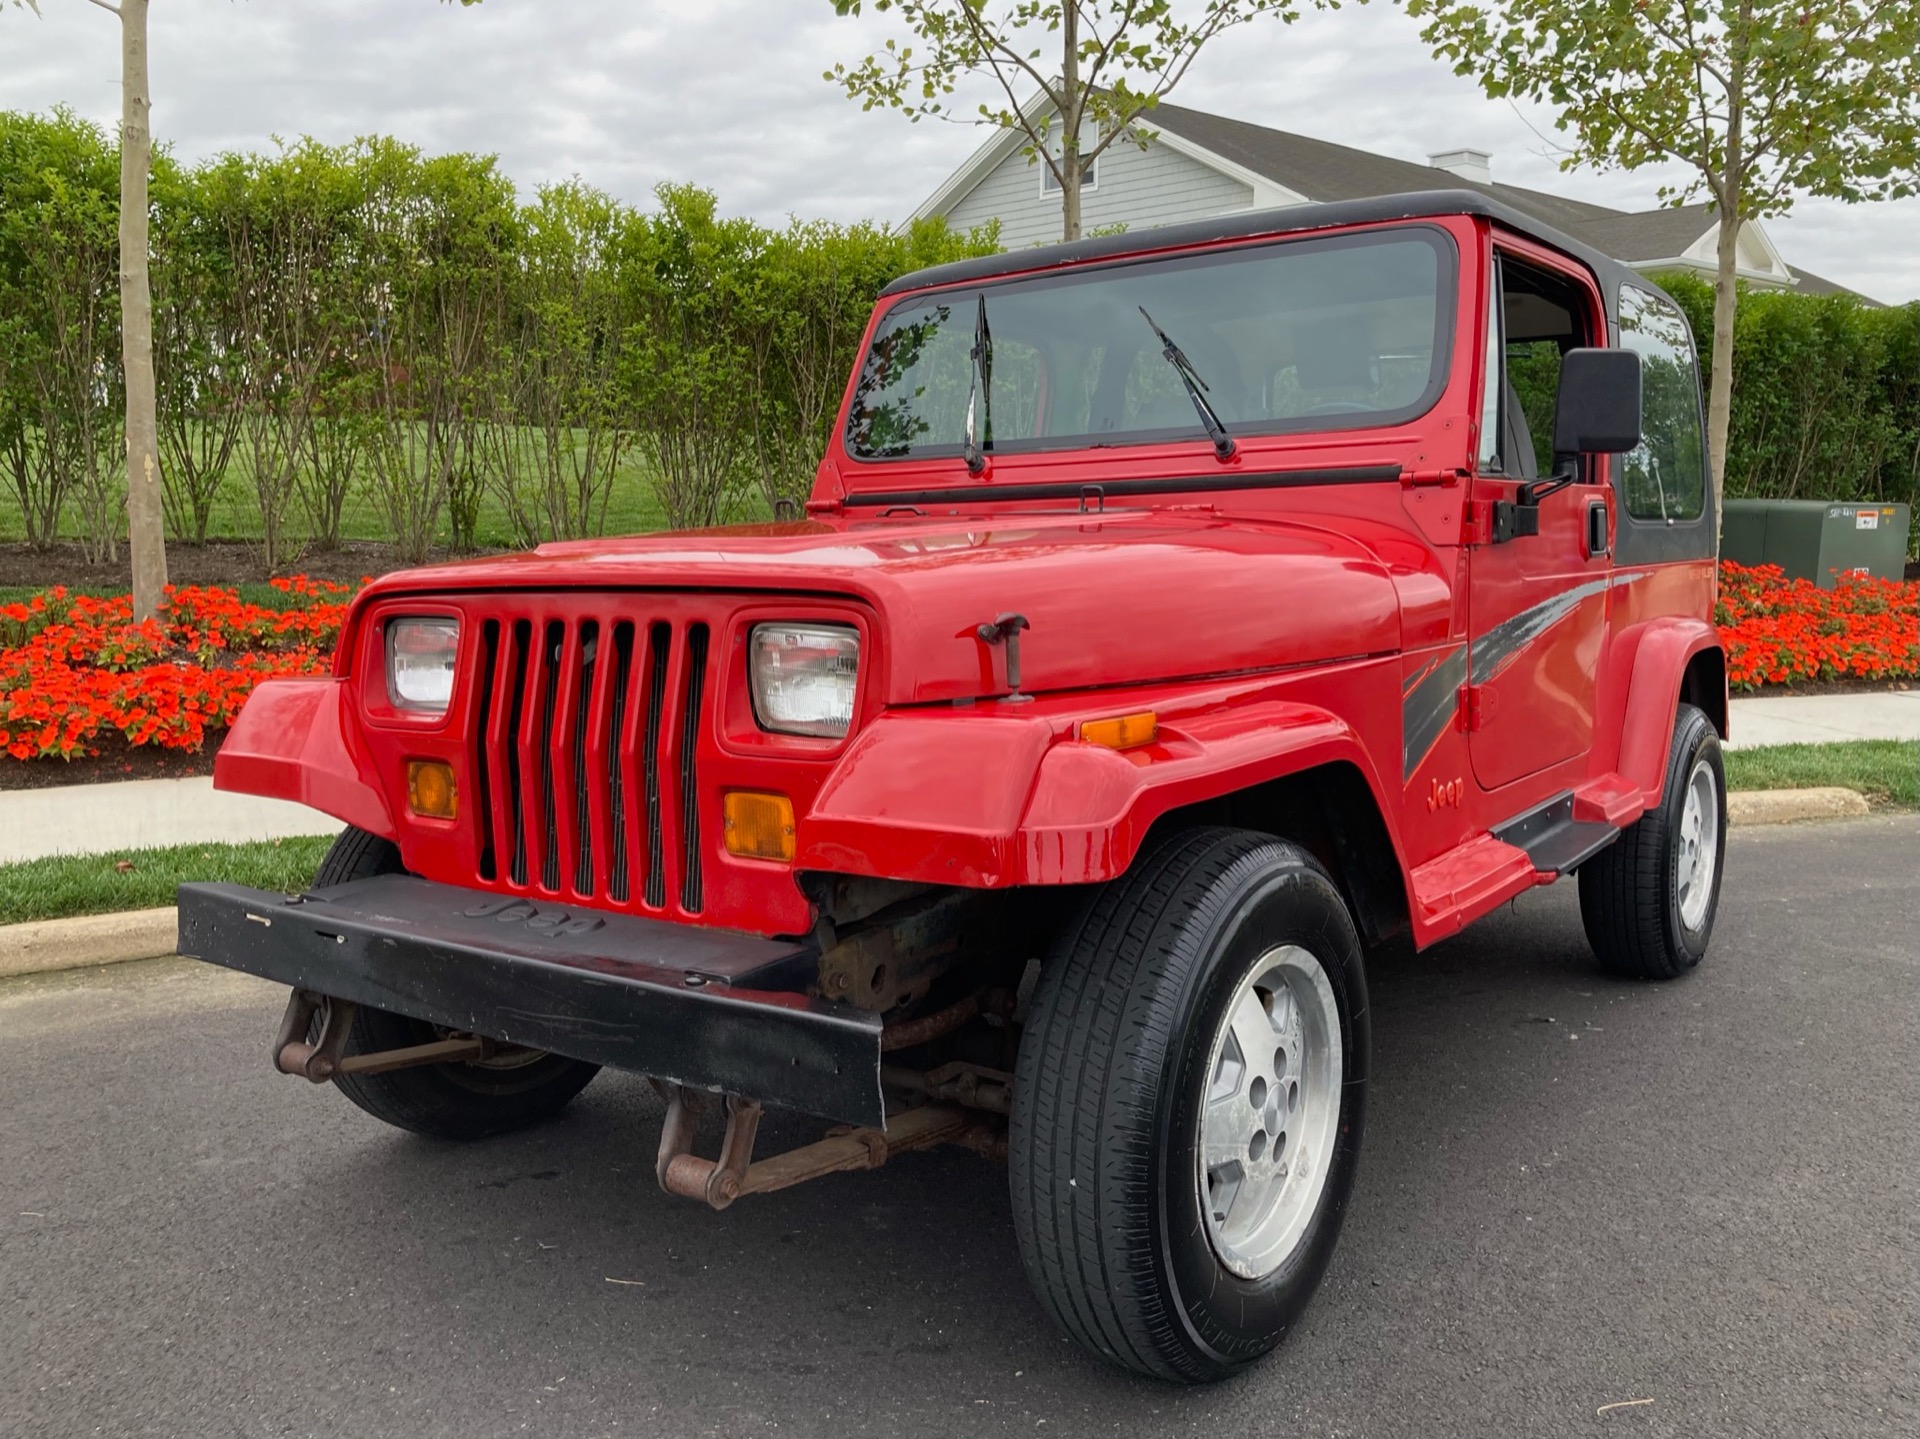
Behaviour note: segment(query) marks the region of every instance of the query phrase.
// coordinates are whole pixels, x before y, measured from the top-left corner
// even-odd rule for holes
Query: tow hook
[[[344,1053],[358,1005],[296,988],[292,993],[274,1044],[273,1057],[276,1069],[321,1084],[346,1074],[374,1074],[424,1065],[485,1060],[520,1051],[517,1047],[482,1037],[458,1036],[424,1044],[349,1056]],[[323,1016],[318,1039],[311,1038],[315,1016]]]
[[[738,1096],[726,1096],[727,1121],[719,1159],[713,1161],[692,1153],[695,1108],[701,1093],[670,1082],[655,1080],[654,1085],[668,1106],[655,1170],[663,1191],[723,1210],[744,1195],[774,1192],[833,1173],[879,1169],[892,1155],[949,1143],[960,1144],[992,1157],[1005,1158],[1005,1132],[956,1106],[928,1103],[893,1115],[886,1129],[836,1127],[819,1141],[755,1162],[751,1154],[763,1109],[757,1102]]]

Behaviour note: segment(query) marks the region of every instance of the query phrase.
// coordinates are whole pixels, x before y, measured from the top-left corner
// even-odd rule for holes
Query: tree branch
[[[93,4],[118,18],[121,16],[121,12],[117,6],[110,3],[106,0],[89,0],[89,3]]]
[[[1037,156],[1064,188],[1066,179],[1063,170],[1047,152],[1044,136],[1036,131],[1001,64],[985,54],[986,63],[1009,100],[1011,115],[1015,117],[1018,127],[1029,139]],[[989,32],[970,6],[963,3],[960,7],[977,44],[985,51],[997,48],[1008,54],[1018,66],[1036,80],[1065,123],[1065,107],[1051,85],[1035,73],[1032,66]]]

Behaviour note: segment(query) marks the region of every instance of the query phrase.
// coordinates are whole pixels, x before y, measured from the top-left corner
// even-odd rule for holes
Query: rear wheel
[[[343,1075],[332,1081],[355,1105],[387,1123],[422,1135],[457,1140],[477,1139],[528,1126],[555,1115],[592,1080],[599,1066],[565,1057],[517,1049],[488,1060],[440,1064],[367,1075]],[[350,827],[334,845],[315,876],[315,888],[403,871],[398,850],[389,841]],[[356,1015],[344,1053],[352,1055],[424,1044],[448,1037],[451,1032],[421,1020],[362,1006]]]
[[[1583,865],[1579,872],[1581,911],[1590,943],[1603,966],[1617,975],[1670,980],[1693,968],[1706,952],[1717,910],[1724,858],[1727,817],[1725,772],[1718,733],[1702,711],[1684,703],[1678,709],[1661,802],[1624,831],[1616,842]]]
[[[1222,1378],[1271,1350],[1295,1324],[1329,1264],[1354,1180],[1363,1121],[1369,1046],[1364,977],[1357,935],[1337,887],[1312,859],[1292,844],[1240,830],[1200,829],[1172,834],[1141,855],[1126,876],[1101,890],[1044,965],[1020,1048],[1010,1134],[1010,1179],[1018,1247],[1034,1289],[1062,1326],[1087,1348],[1129,1369],[1185,1383]]]

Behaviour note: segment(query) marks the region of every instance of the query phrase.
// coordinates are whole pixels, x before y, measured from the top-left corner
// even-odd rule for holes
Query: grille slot
[[[481,671],[477,692],[477,714],[472,745],[473,769],[476,778],[479,843],[478,871],[483,880],[496,879],[495,833],[487,738],[494,697],[495,673],[501,624],[496,620],[487,620],[481,628]]]
[[[642,860],[644,902],[653,908],[664,907],[666,896],[662,838],[663,830],[659,754],[671,632],[671,626],[658,622],[649,629],[649,674],[644,743],[641,756],[645,802],[646,842]]]
[[[506,613],[480,619],[471,743],[477,787],[475,865],[479,879],[517,890],[578,897],[620,907],[698,915],[704,906],[699,745],[712,669],[712,627],[704,621],[581,615],[586,606],[556,598],[515,614],[510,600],[498,604]]]
[[[629,897],[626,788],[629,774],[623,740],[634,646],[634,625],[623,621],[613,628],[614,669],[606,732],[607,780],[606,802],[609,818],[609,856],[607,894],[616,903],[625,903]]]
[[[581,895],[590,896],[595,892],[593,833],[588,800],[588,773],[590,758],[587,742],[588,728],[598,656],[599,624],[593,620],[580,625],[579,674],[574,697],[574,717],[571,754],[573,776],[572,797],[572,822],[576,837],[574,861],[574,890]]]
[[[527,860],[524,815],[524,788],[521,770],[519,737],[521,729],[531,636],[531,623],[520,619],[512,627],[511,663],[502,673],[511,676],[509,712],[504,734],[493,744],[496,751],[504,753],[508,785],[508,812],[511,828],[509,877],[512,883],[524,886],[527,881]]]
[[[690,913],[699,913],[702,907],[702,885],[697,774],[697,743],[709,639],[708,625],[695,623],[688,632],[687,676],[682,704],[682,724],[679,752],[679,795],[681,815],[682,872],[682,906]]]
[[[539,738],[537,760],[541,798],[542,820],[541,885],[548,890],[558,891],[560,882],[560,846],[557,839],[556,791],[553,758],[553,739],[560,674],[563,667],[563,626],[556,621],[545,626],[541,656],[544,670],[538,725]]]

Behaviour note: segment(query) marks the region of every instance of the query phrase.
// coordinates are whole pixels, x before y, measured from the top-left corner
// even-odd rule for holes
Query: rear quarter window
[[[1622,286],[1619,309],[1621,345],[1641,355],[1643,382],[1643,438],[1640,447],[1619,457],[1621,499],[1627,514],[1635,520],[1673,523],[1700,518],[1705,506],[1705,453],[1696,362],[1690,329],[1681,311],[1661,297],[1632,286]]]

